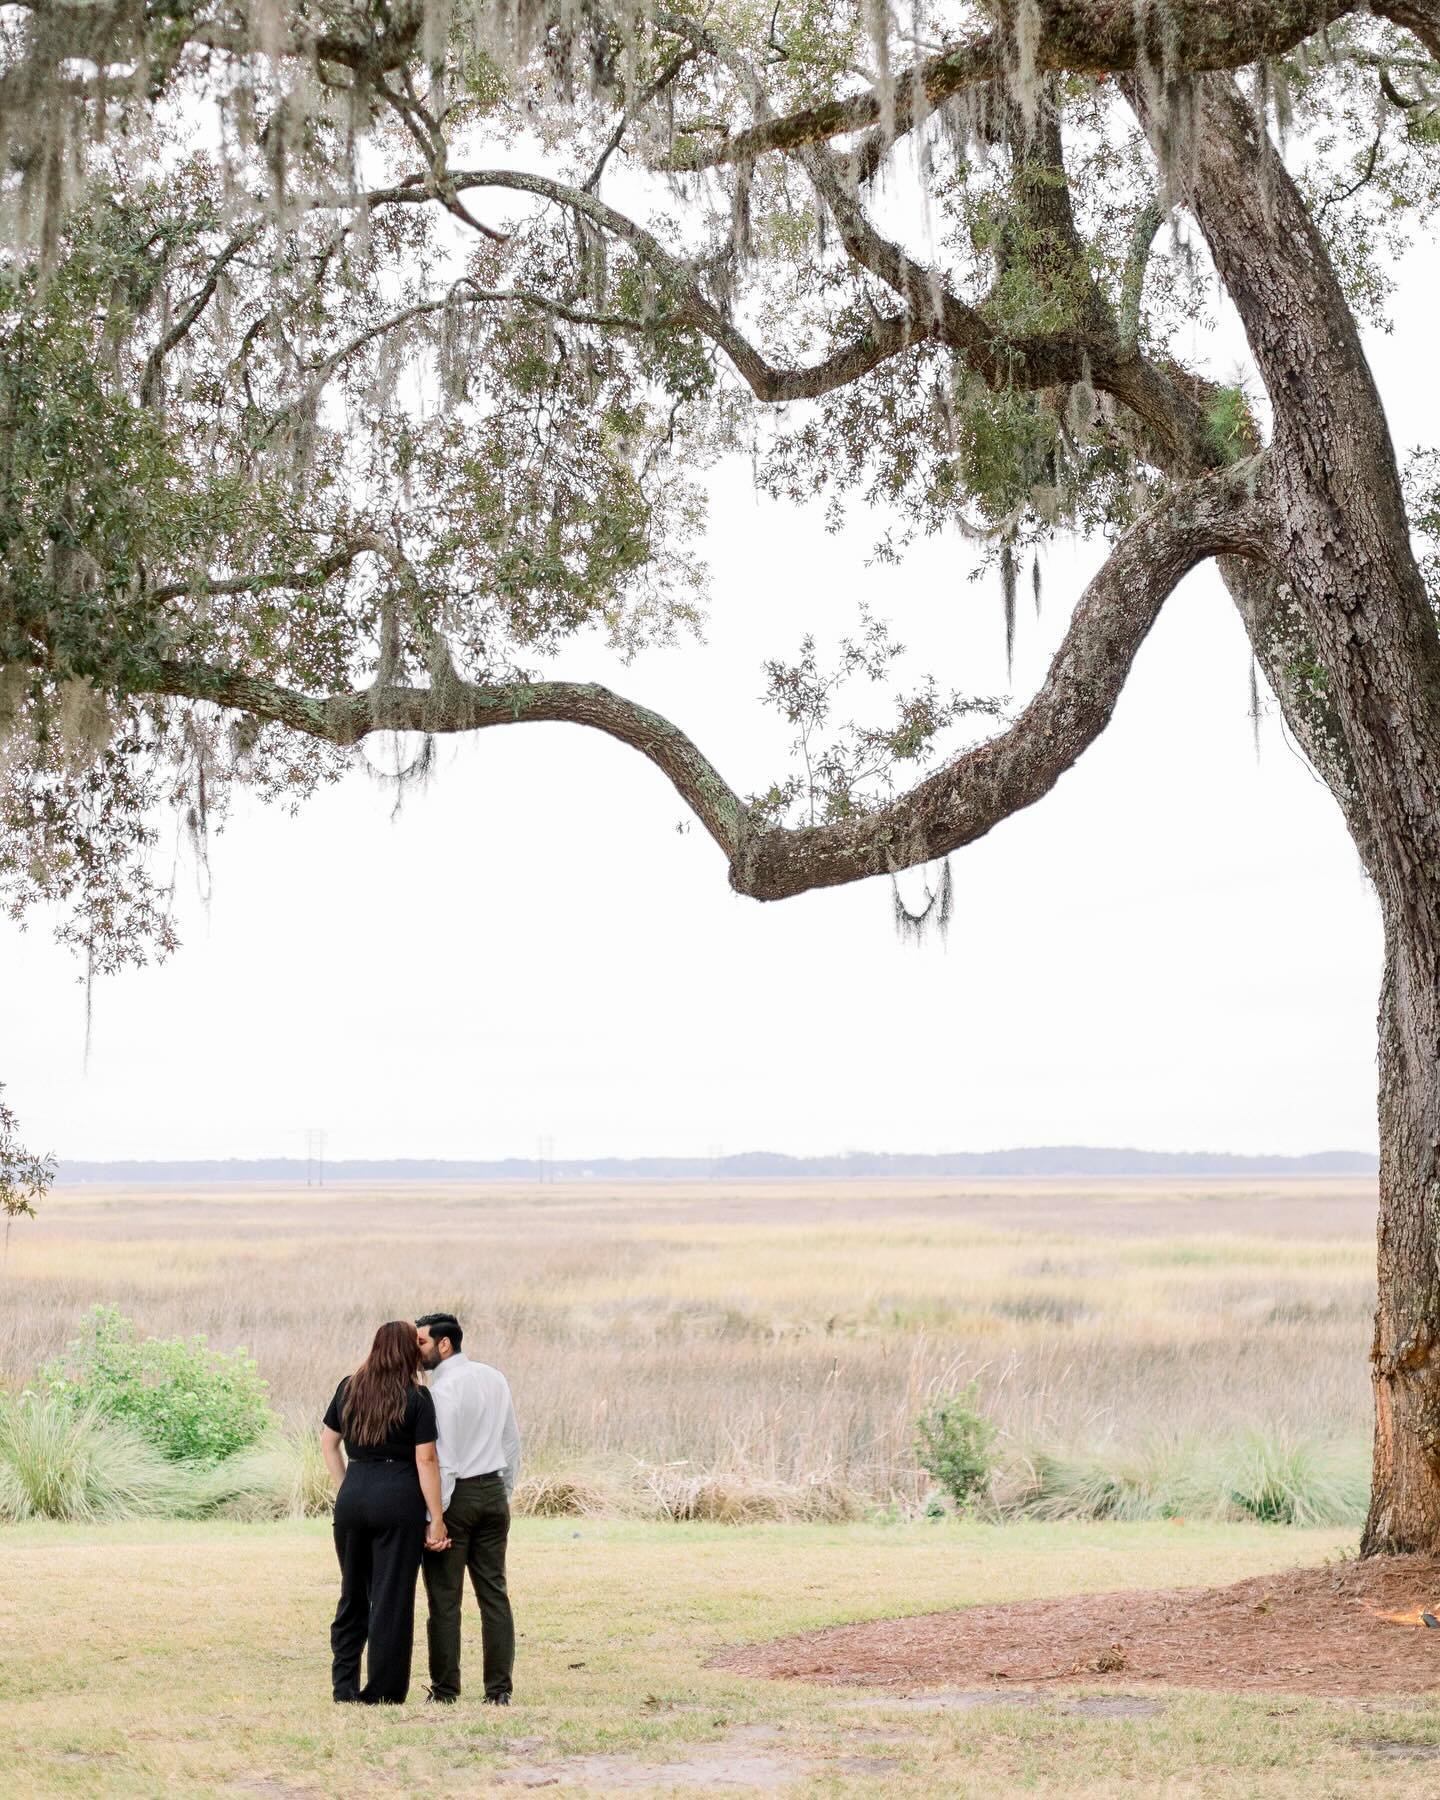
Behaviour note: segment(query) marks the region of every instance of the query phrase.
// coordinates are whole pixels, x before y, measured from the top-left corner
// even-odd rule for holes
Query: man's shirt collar
[[[440,1378],[449,1369],[454,1365],[467,1363],[467,1358],[463,1350],[456,1350],[447,1358],[438,1363],[431,1373],[432,1382]]]

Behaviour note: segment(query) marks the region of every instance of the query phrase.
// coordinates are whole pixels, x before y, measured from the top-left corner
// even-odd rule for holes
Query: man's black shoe
[[[487,1705],[506,1706],[510,1705],[510,1694],[501,1692],[493,1695],[487,1694],[484,1698],[483,1704]]]
[[[437,1694],[432,1687],[426,1691],[425,1704],[454,1704],[459,1696]]]

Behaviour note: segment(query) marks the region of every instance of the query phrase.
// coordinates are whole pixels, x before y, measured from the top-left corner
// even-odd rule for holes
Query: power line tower
[[[323,1129],[311,1128],[306,1131],[306,1187],[324,1186],[324,1160],[326,1133]]]
[[[542,1184],[555,1180],[554,1159],[554,1137],[547,1134],[537,1138],[537,1171],[538,1181]]]

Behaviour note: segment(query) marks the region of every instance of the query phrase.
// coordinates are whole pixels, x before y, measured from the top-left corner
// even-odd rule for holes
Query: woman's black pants
[[[406,1700],[411,1672],[416,1587],[426,1528],[426,1509],[414,1461],[350,1462],[335,1503],[334,1539],[341,1570],[341,1594],[331,1633],[334,1700],[400,1704]],[[368,1638],[367,1681],[360,1686],[360,1658]]]

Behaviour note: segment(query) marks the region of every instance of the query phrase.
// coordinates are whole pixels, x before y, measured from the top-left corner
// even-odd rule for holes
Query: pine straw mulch
[[[714,1665],[752,1675],[904,1690],[991,1684],[998,1697],[1008,1684],[1152,1681],[1229,1693],[1266,1692],[1375,1699],[1426,1694],[1440,1688],[1440,1632],[1419,1622],[1420,1610],[1440,1610],[1440,1559],[1405,1555],[1291,1570],[1218,1588],[1102,1593],[1000,1605],[837,1627],[725,1652]],[[1414,1623],[1392,1622],[1386,1613],[1407,1615]]]

